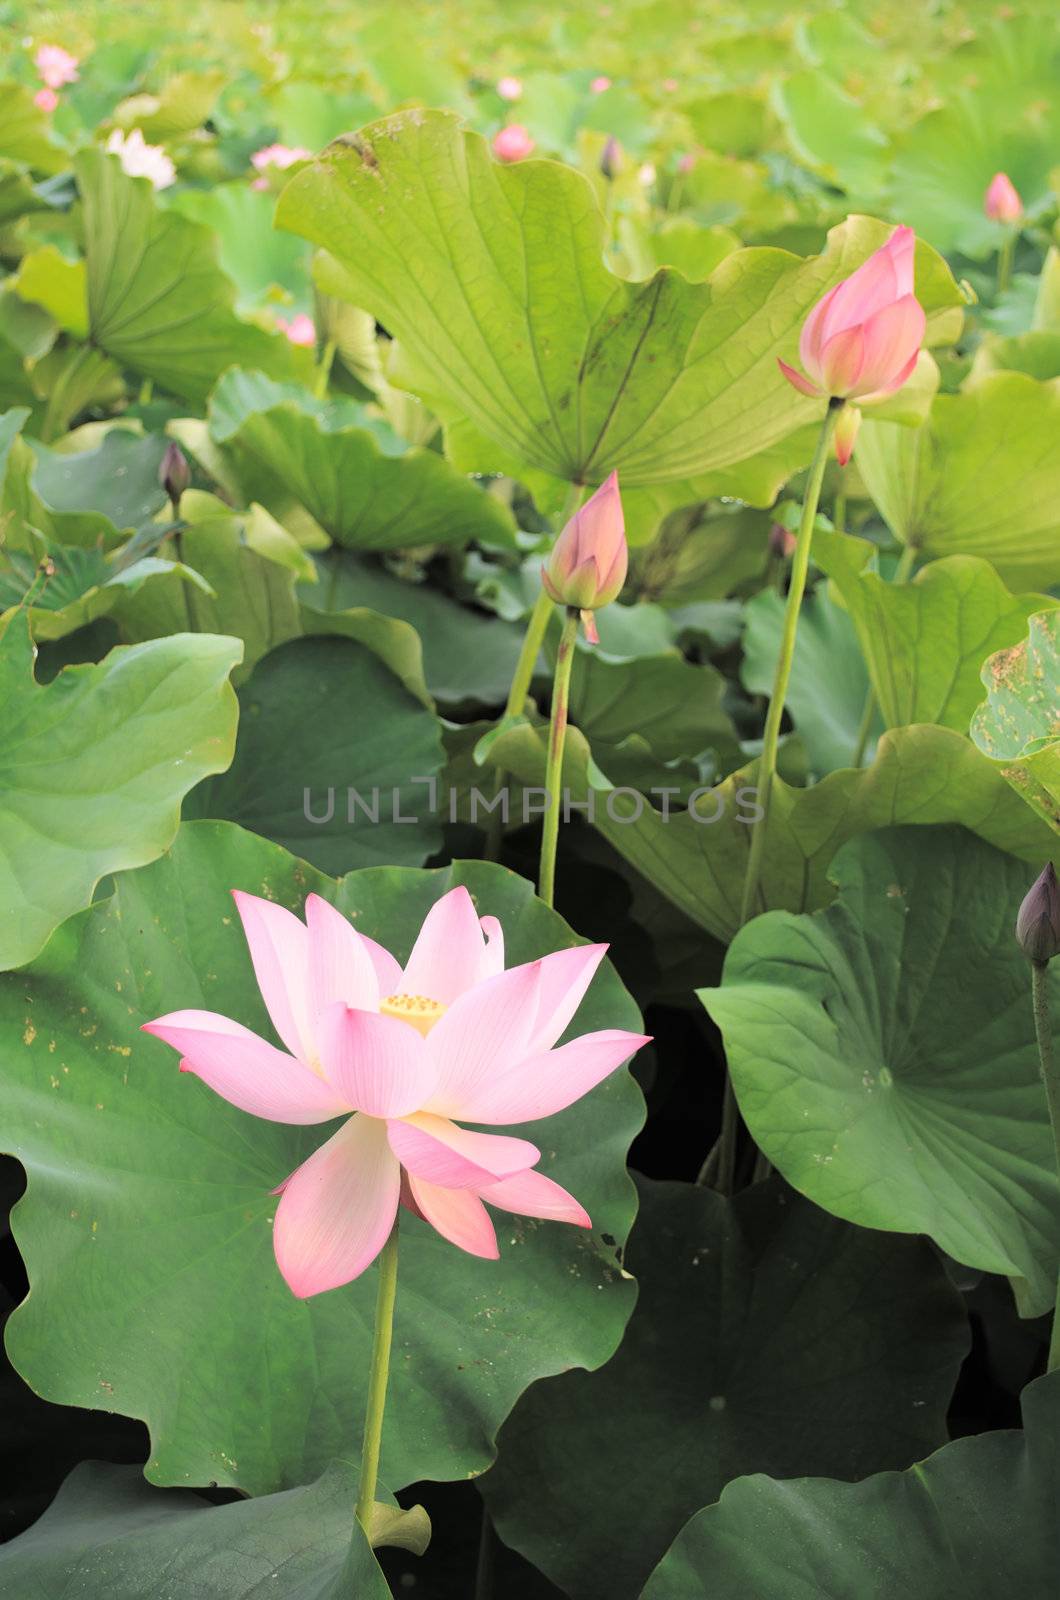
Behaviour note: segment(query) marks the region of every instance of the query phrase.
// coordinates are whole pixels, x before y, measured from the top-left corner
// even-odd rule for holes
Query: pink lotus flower
[[[985,192],[984,201],[984,210],[988,219],[1007,224],[1017,223],[1023,216],[1022,198],[1005,172],[997,172]]]
[[[298,162],[312,159],[313,152],[303,147],[288,147],[280,143],[275,143],[255,151],[250,157],[251,163],[258,172],[263,172],[270,167],[275,167],[280,170],[285,170]]]
[[[55,90],[78,80],[78,59],[58,45],[41,45],[34,56],[34,64],[39,76],[46,87]]]
[[[148,178],[157,191],[171,186],[176,181],[176,169],[174,163],[162,147],[148,144],[140,128],[134,128],[127,134],[119,129],[113,130],[106,143],[106,151],[117,155],[124,171],[130,176]]]
[[[307,313],[297,313],[290,321],[277,316],[278,326],[286,335],[290,343],[297,346],[310,347],[316,343],[316,332],[313,320]]]
[[[501,161],[514,162],[528,157],[534,149],[534,141],[526,128],[520,124],[511,124],[498,131],[493,140],[493,152]]]
[[[600,94],[607,91],[612,85],[612,80],[603,74],[594,78],[590,83],[589,87],[592,94]]]
[[[813,307],[803,326],[798,350],[807,377],[780,360],[780,369],[791,384],[805,395],[855,400],[869,405],[892,394],[908,380],[915,367],[925,329],[926,316],[913,291],[915,237],[911,228],[898,226],[885,244],[848,278],[834,287]]]
[[[599,643],[593,615],[595,610],[612,602],[620,593],[626,578],[628,559],[623,510],[616,472],[612,472],[596,492],[572,517],[560,534],[542,570],[542,582],[548,594],[556,603],[581,610],[589,643]]]
[[[522,97],[523,87],[521,80],[514,76],[503,76],[497,81],[496,88],[497,95],[507,102],[516,102]]]
[[[679,87],[679,83],[677,78],[669,77],[663,80],[662,87],[665,92],[669,93],[673,93],[677,91]]]
[[[404,970],[390,952],[360,933],[326,901],[311,893],[305,905],[306,924],[278,905],[242,892],[234,892],[261,994],[285,1052],[225,1016],[198,1010],[178,1011],[143,1025],[181,1053],[181,1070],[194,1073],[230,1103],[265,1120],[301,1125],[348,1119],[281,1186],[273,1234],[277,1263],[292,1292],[301,1299],[347,1283],[365,1271],[387,1241],[400,1203],[472,1256],[498,1258],[495,1230],[483,1203],[524,1215],[591,1226],[583,1207],[555,1182],[533,1169],[541,1152],[524,1139],[463,1129],[453,1118],[504,1126],[553,1116],[590,1091],[648,1040],[617,1029],[591,1033],[553,1048],[577,1010],[607,946],[572,947],[505,971],[502,928],[494,917],[478,918],[468,891],[461,886],[442,897],[428,913]]]
[[[55,111],[59,103],[59,97],[53,89],[43,86],[33,97],[34,103],[39,109],[49,114]]]

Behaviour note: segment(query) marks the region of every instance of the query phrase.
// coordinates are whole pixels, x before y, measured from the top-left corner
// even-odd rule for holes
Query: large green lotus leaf
[[[323,615],[340,616],[349,608],[366,606],[417,631],[422,645],[423,674],[430,694],[449,709],[474,705],[498,705],[505,700],[520,652],[523,628],[495,616],[465,607],[426,583],[409,583],[342,550],[333,549],[317,557],[319,584],[301,589],[303,598]]]
[[[276,230],[272,224],[275,201],[272,195],[255,191],[243,178],[209,188],[185,188],[175,194],[169,205],[212,230],[217,237],[220,265],[237,286],[239,310],[249,310],[268,302],[272,290],[279,287],[295,297],[296,302],[307,301],[309,251],[304,242]]]
[[[121,102],[112,113],[113,122],[123,128],[139,127],[148,143],[162,143],[192,132],[208,120],[228,79],[228,73],[223,69],[177,73],[169,78],[160,95],[137,94]]]
[[[619,1352],[599,1372],[568,1374],[537,1386],[522,1400],[501,1432],[499,1461],[481,1485],[500,1533],[574,1600],[632,1600],[689,1515],[741,1474],[809,1472],[847,1479],[905,1465],[946,1439],[945,1413],[969,1338],[960,1302],[927,1245],[853,1227],[828,1216],[773,1179],[728,1201],[704,1187],[640,1180],[643,1200],[626,1262],[640,1284],[638,1302]]]
[[[1052,1592],[1060,1560],[1056,1512],[1056,1480],[1060,1465],[1060,1378],[1054,1373],[1032,1383],[1021,1397],[1025,1431],[994,1431],[956,1440],[904,1473],[881,1473],[855,1485],[802,1477],[782,1482],[756,1474],[729,1485],[718,1504],[702,1510],[687,1524],[643,1591],[643,1600],[686,1600],[705,1594],[716,1600],[862,1600],[936,1600],[956,1594],[968,1600],[993,1600],[1005,1593],[1042,1597]]]
[[[750,580],[761,581],[767,569],[770,519],[751,509],[714,507],[709,515],[698,509],[666,520],[650,546],[632,557],[630,583],[637,596],[676,609],[696,602],[722,600]]]
[[[457,883],[466,883],[482,911],[501,918],[511,965],[577,941],[564,922],[535,898],[530,884],[493,864],[468,862],[441,871],[371,867],[336,883],[273,844],[227,823],[186,823],[168,855],[151,867],[117,876],[113,897],[65,924],[36,964],[0,988],[0,1039],[7,1141],[28,1171],[28,1192],[12,1219],[33,1289],[8,1325],[8,1353],[31,1386],[53,1401],[119,1410],[146,1420],[153,1440],[147,1476],[159,1483],[235,1485],[257,1494],[305,1481],[360,1440],[377,1274],[304,1302],[293,1298],[274,1264],[271,1235],[275,1186],[324,1139],[324,1132],[253,1120],[178,1070],[174,1054],[138,1030],[143,1021],[182,1006],[214,1008],[271,1037],[230,892],[237,887],[300,910],[309,891],[322,894],[403,959],[430,904]],[[644,1115],[640,1093],[627,1072],[620,1072],[571,1110],[527,1130],[544,1153],[543,1168],[577,1193],[593,1217],[594,1232],[499,1216],[500,1262],[467,1257],[414,1218],[404,1222],[394,1352],[383,1452],[383,1479],[395,1489],[422,1477],[459,1478],[488,1466],[495,1430],[528,1383],[572,1366],[597,1366],[614,1353],[635,1294],[618,1270],[610,1241],[623,1241],[635,1208],[624,1155]],[[596,978],[572,1031],[637,1026],[636,1009],[609,966]]]
[[[155,436],[144,436],[119,426],[108,431],[98,445],[88,450],[55,449],[32,442],[36,463],[33,487],[50,509],[61,512],[98,511],[118,528],[137,527],[152,518],[167,501],[158,477],[167,441]]]
[[[754,920],[737,935],[727,956],[722,986],[699,995],[723,1033],[732,1081],[746,1123],[760,1148],[794,1187],[827,1209],[861,1225],[929,1235],[947,1253],[967,1265],[1028,1280],[1021,1298],[1030,1315],[1054,1305],[1060,1247],[1060,1188],[1034,1033],[1028,965],[1012,932],[1029,877],[1025,866],[960,829],[889,829],[849,844],[832,865],[839,899],[824,912],[798,917],[780,911]],[[1054,976],[1060,1035],[1060,977]]]
[[[153,556],[125,562],[108,558],[101,549],[58,545],[38,535],[33,540],[34,549],[14,550],[7,544],[4,564],[0,568],[0,622],[13,608],[29,603],[28,616],[31,636],[36,643],[56,640],[113,612],[130,593],[136,593],[143,585],[164,582],[188,582],[210,592],[205,580],[182,564]],[[46,558],[51,569],[46,586],[39,586],[39,562]]]
[[[236,701],[228,679],[242,652],[238,641],[227,637],[180,635],[135,647],[115,649],[98,665],[67,668],[47,685],[37,685],[33,673],[34,652],[24,614],[17,614],[0,627],[0,702],[3,725],[0,752],[0,969],[15,967],[35,956],[59,922],[89,902],[103,875],[154,860],[171,842],[178,828],[180,800],[202,776],[224,769],[231,759],[235,736]]]
[[[431,790],[444,760],[438,718],[409,692],[372,650],[354,640],[333,636],[291,641],[264,656],[240,690],[240,721],[234,761],[228,771],[194,790],[185,805],[184,816],[234,821],[287,848],[333,876],[374,864],[421,865],[442,847],[441,823]],[[364,804],[349,798],[351,788]]]
[[[802,70],[775,83],[771,102],[784,124],[791,147],[798,158],[849,194],[861,197],[878,194],[886,180],[888,164],[888,140],[868,116],[863,106],[847,92],[825,71]]]
[[[346,548],[379,551],[435,544],[460,545],[473,541],[509,547],[514,544],[514,524],[508,509],[455,469],[434,451],[409,447],[382,421],[351,399],[324,404],[298,386],[274,383],[263,374],[235,369],[224,374],[210,404],[210,434],[213,442],[234,455],[236,470],[247,492],[280,515],[285,501],[293,497],[331,538]]]
[[[578,645],[573,664],[570,691],[570,718],[593,744],[615,745],[633,734],[640,734],[660,761],[697,757],[709,747],[733,757],[730,766],[740,761],[740,749],[734,727],[721,705],[727,682],[711,665],[694,665],[675,650],[625,658],[609,653],[605,642],[600,646]]]
[[[857,742],[870,680],[851,618],[819,587],[804,604],[799,622],[786,705],[807,752],[812,769],[820,776],[851,764]],[[752,694],[771,695],[784,620],[785,601],[773,588],[761,591],[747,606],[742,681]]]
[[[50,209],[48,200],[43,197],[34,186],[24,162],[11,160],[8,156],[0,156],[0,226],[4,227],[22,216]]]
[[[356,1492],[356,1476],[349,1466],[333,1466],[315,1484],[217,1507],[184,1490],[164,1491],[148,1486],[137,1469],[89,1461],[77,1467],[66,1480],[52,1505],[34,1526],[0,1550],[0,1600],[40,1600],[60,1593],[92,1600],[256,1600],[273,1592],[281,1600],[387,1600],[391,1592],[351,1511]]]
[[[285,187],[277,221],[328,249],[346,268],[358,302],[401,342],[412,388],[448,397],[449,407],[527,466],[569,481],[599,482],[615,467],[629,487],[702,474],[754,456],[818,416],[820,407],[785,384],[775,358],[793,353],[802,319],[821,294],[853,269],[888,236],[885,224],[855,217],[833,232],[826,255],[806,261],[773,249],[738,251],[722,262],[707,284],[691,284],[667,268],[643,284],[617,279],[604,266],[605,221],[588,180],[568,168],[536,160],[504,166],[494,161],[484,138],[463,131],[449,113],[407,110],[334,144]],[[952,337],[958,293],[939,257],[919,251],[918,291],[932,319],[932,336]]]
[[[1055,102],[1055,86],[1047,96],[1021,95],[1019,87],[1006,80],[1003,86],[985,86],[978,92],[964,88],[944,107],[930,112],[898,139],[893,171],[895,196],[900,197],[901,216],[940,251],[982,258],[998,250],[1007,230],[985,216],[983,203],[986,190],[997,171],[1006,171],[1029,209],[1050,196],[1050,176],[1060,139],[1060,109]]]
[[[1054,609],[1031,618],[1028,635],[1016,646],[999,652],[984,663],[981,676],[989,694],[972,717],[971,734],[978,747],[993,760],[1004,764],[1001,772],[1013,786],[1056,831],[1060,832],[1060,611]]]
[[[234,362],[258,367],[280,378],[308,368],[309,355],[294,348],[283,334],[271,334],[238,319],[234,311],[235,289],[218,264],[216,241],[208,228],[172,211],[158,208],[150,181],[125,175],[117,158],[97,147],[84,150],[76,157],[75,169],[81,194],[91,340],[119,364],[191,401],[204,402],[221,369]]]
[[[888,727],[932,722],[963,732],[982,696],[981,668],[988,655],[1025,637],[1028,617],[1052,603],[1041,594],[1012,595],[989,563],[974,556],[951,556],[928,564],[908,583],[889,583],[876,572],[856,570],[870,558],[873,547],[866,542],[828,533],[814,543],[814,560],[832,576],[854,624],[878,704]]]
[[[937,396],[927,426],[916,431],[866,417],[858,439],[857,460],[860,475],[886,522],[901,541],[915,544],[926,558],[957,554],[976,555],[990,560],[1009,587],[1052,586],[1060,579],[1060,456],[1056,443],[1060,424],[1060,380],[1043,384],[1019,372],[997,372],[972,382],[959,394]]]
[[[48,244],[27,253],[23,258],[10,286],[23,300],[41,306],[62,329],[84,340],[88,333],[88,312],[85,264],[80,260],[67,260],[54,244]]]
[[[760,909],[813,910],[829,903],[835,893],[827,873],[834,854],[850,838],[893,824],[958,822],[995,845],[1038,866],[1057,848],[1054,835],[1008,786],[998,769],[963,736],[930,724],[885,732],[869,767],[837,770],[806,789],[776,781],[768,827]],[[592,823],[638,871],[696,923],[724,943],[739,929],[743,882],[755,809],[755,766],[744,767],[698,797],[695,820],[681,804],[667,806],[660,794],[657,810],[628,789],[618,788],[591,758],[589,746],[576,728],[570,729],[565,756],[564,782],[575,799],[593,798]],[[526,784],[543,784],[546,752],[544,736],[527,726],[504,732],[491,748],[491,758]]]

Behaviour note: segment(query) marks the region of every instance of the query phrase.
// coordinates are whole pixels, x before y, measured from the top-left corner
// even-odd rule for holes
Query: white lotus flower
[[[108,152],[118,155],[124,172],[131,177],[147,177],[157,191],[170,186],[176,181],[176,169],[174,163],[162,147],[147,144],[141,130],[135,127],[127,134],[117,129],[110,134],[106,146]]]

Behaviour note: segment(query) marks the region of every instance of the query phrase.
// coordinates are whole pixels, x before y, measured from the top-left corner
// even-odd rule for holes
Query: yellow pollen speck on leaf
[[[407,1022],[425,1037],[445,1013],[447,1007],[441,1003],[423,996],[402,994],[388,996],[380,1004],[380,1014]]]

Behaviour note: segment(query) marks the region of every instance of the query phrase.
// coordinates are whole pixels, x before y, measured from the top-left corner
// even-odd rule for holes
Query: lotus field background
[[[103,0],[56,8],[0,1],[0,1291],[2,1295],[0,1600],[381,1600],[814,1600],[1046,1600],[1057,1593],[1060,1461],[1060,1082],[1050,1045],[1060,1021],[1060,579],[1060,21],[1050,4],[618,0],[606,5]]]

